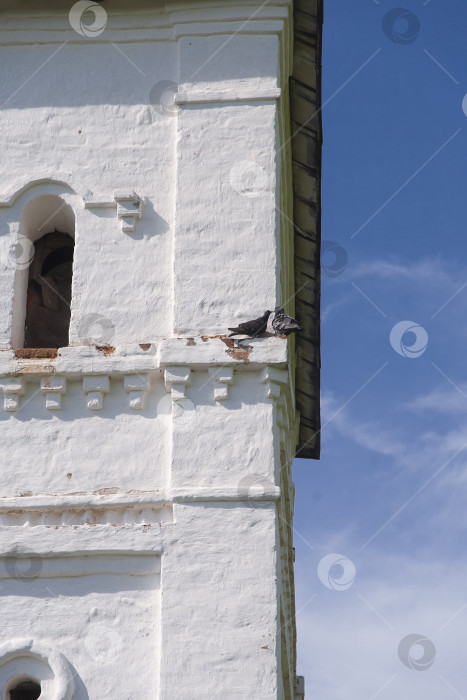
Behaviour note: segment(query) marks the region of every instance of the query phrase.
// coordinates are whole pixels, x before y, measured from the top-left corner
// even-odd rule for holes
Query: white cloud
[[[454,561],[452,566],[426,560],[421,562],[416,552],[411,556],[387,556],[384,552],[375,560],[375,553],[368,551],[357,564],[357,577],[352,587],[342,592],[328,590],[318,581],[315,561],[308,570],[297,568],[298,672],[306,678],[307,697],[337,700],[371,699],[390,700],[413,697],[428,700],[456,697],[449,685],[463,694],[467,679],[467,668],[464,660],[467,632],[467,598],[464,583],[467,578],[467,563]],[[411,670],[402,663],[398,655],[398,645],[410,633],[420,633],[433,642],[436,653],[433,665],[425,671]],[[310,599],[312,590],[317,596],[300,611],[300,606]],[[414,657],[423,650],[414,647],[411,652]]]
[[[405,264],[395,259],[390,260],[378,259],[358,265],[351,273],[354,278],[374,276],[386,280],[404,280],[412,284],[420,285],[426,283],[432,286],[455,286],[461,276],[464,282],[467,277],[467,269],[462,274],[441,258],[436,258],[428,258],[415,262]]]
[[[467,411],[467,383],[463,383],[458,385],[459,390],[447,383],[437,387],[430,392],[419,396],[413,400],[405,404],[404,408],[418,412],[433,411],[446,414],[456,418],[464,415]]]
[[[424,541],[427,532],[431,532],[431,546],[442,552],[445,533],[450,532],[450,538],[459,540],[463,526],[467,528],[467,511],[464,506],[467,499],[467,423],[464,413],[458,425],[444,429],[415,430],[410,420],[400,420],[400,416],[394,418],[392,424],[386,425],[376,420],[363,420],[353,413],[350,405],[339,412],[339,407],[343,405],[333,394],[326,393],[323,398],[323,443],[332,442],[335,459],[342,459],[359,471],[362,460],[371,465],[371,456],[367,458],[359,452],[353,453],[351,443],[374,454],[381,455],[389,459],[384,475],[385,501],[379,524],[375,527],[375,531],[389,519],[388,528],[384,527],[384,534],[397,532],[400,522],[410,520],[409,530],[406,536],[412,542],[421,537]],[[350,531],[361,530],[362,521],[347,524]],[[417,411],[422,410],[423,397],[414,399]],[[368,498],[368,494],[362,494],[362,504]],[[453,524],[453,512],[456,518]]]
[[[381,421],[365,420],[353,414],[350,407],[341,408],[346,401],[337,399],[332,392],[324,392],[322,399],[322,412],[323,434],[326,435],[326,430],[335,430],[358,445],[371,451],[394,459],[396,467],[413,470],[421,468],[429,477],[429,469],[440,467],[454,456],[467,443],[467,425],[463,415],[460,425],[443,433],[430,430],[415,433],[407,422],[398,420],[391,425],[382,425]],[[445,393],[442,387],[429,394],[418,397],[403,407],[407,410],[421,411],[436,408],[438,399],[444,400]],[[444,412],[455,413],[458,406],[457,400],[447,393],[449,400],[444,401]],[[467,408],[467,400],[464,400],[463,413]],[[465,458],[460,454],[460,460]]]
[[[356,291],[350,284],[358,282],[363,286],[360,294],[366,294],[374,304],[373,295],[378,292],[376,301],[382,308],[383,312],[389,313],[391,304],[394,298],[398,298],[402,291],[405,295],[410,292],[412,298],[419,299],[421,294],[428,307],[427,311],[436,318],[445,308],[459,312],[459,304],[453,305],[461,299],[463,294],[467,295],[467,268],[447,261],[439,256],[406,263],[394,258],[369,260],[348,268],[344,274],[328,281],[324,288],[323,321],[327,322],[336,311],[354,302]],[[339,291],[340,296],[327,303],[328,297],[333,285],[338,285],[335,291]],[[385,305],[381,299],[382,293],[387,295]],[[346,294],[342,293],[344,284],[347,288]]]

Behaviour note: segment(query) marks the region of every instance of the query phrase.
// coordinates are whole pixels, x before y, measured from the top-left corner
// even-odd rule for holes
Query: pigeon
[[[256,319],[245,322],[239,324],[237,328],[228,328],[231,332],[228,337],[239,334],[247,335],[251,337],[255,337],[262,333],[266,332],[267,322],[271,313],[269,310],[264,313],[264,315]]]
[[[272,326],[276,334],[287,336],[294,332],[301,332],[303,329],[295,319],[285,313],[283,308],[279,306],[275,308],[274,315],[272,322]]]

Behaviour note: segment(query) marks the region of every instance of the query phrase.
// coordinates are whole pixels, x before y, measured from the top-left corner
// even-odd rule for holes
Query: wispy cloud
[[[349,270],[349,275],[355,279],[366,277],[376,277],[383,280],[398,281],[405,281],[414,285],[429,283],[430,287],[455,287],[460,279],[467,280],[467,267],[463,269],[456,268],[439,256],[423,259],[415,262],[405,263],[395,258],[391,259],[376,259],[364,262]]]
[[[338,414],[333,421],[333,427],[338,430],[340,434],[351,440],[360,446],[377,453],[405,461],[407,457],[407,447],[400,430],[396,427],[391,428],[378,421],[363,420],[353,414],[351,410],[345,409]],[[340,403],[339,399],[333,394],[329,392],[324,392],[321,404],[323,423],[325,423],[327,416],[333,414]]]
[[[425,394],[421,394],[405,404],[403,408],[420,413],[429,412],[436,412],[442,414],[448,415],[456,420],[460,419],[465,420],[465,415],[467,412],[467,383],[463,382],[458,384],[460,391],[456,391],[453,387],[448,384],[438,386]],[[463,397],[462,393],[466,394]]]
[[[466,637],[465,629],[467,622],[466,595],[463,583],[467,576],[467,564],[459,561],[455,568],[419,557],[418,553],[388,556],[386,552],[377,557],[370,551],[365,558],[357,562],[357,575],[353,586],[344,592],[328,590],[318,581],[315,569],[317,562],[309,563],[309,568],[297,570],[297,607],[312,591],[317,593],[313,606],[305,607],[298,615],[299,658],[297,666],[308,682],[308,694],[315,697],[345,700],[356,697],[369,699],[374,696],[387,700],[397,697],[414,697],[434,700],[447,697],[441,675],[456,688],[465,688],[467,672],[463,659]],[[399,658],[398,648],[402,639],[413,633],[424,635],[435,645],[434,664],[426,671],[415,671],[407,668]],[[349,542],[342,546],[348,551],[353,543]],[[422,650],[413,648],[414,658]]]
[[[440,256],[435,256],[412,262],[405,262],[395,258],[379,258],[361,262],[353,266],[349,265],[343,275],[324,282],[323,320],[327,321],[339,310],[357,301],[362,302],[355,293],[356,288],[384,316],[392,313],[400,297],[409,294],[414,303],[423,300],[424,313],[432,319],[437,318],[454,309],[459,309],[459,304],[467,293],[467,266],[449,262]]]
[[[417,430],[415,435],[410,423],[401,421],[398,414],[390,421],[386,416],[386,423],[381,420],[369,420],[355,414],[351,408],[342,410],[334,419],[328,428],[336,430],[343,436],[360,446],[376,453],[394,458],[396,466],[416,469],[420,467],[425,470],[428,466],[437,464],[439,460],[460,448],[467,438],[467,426],[464,415],[460,417],[459,412],[465,413],[467,409],[467,400],[451,388],[438,387],[431,392],[416,397],[401,407],[407,410],[418,412],[437,410],[450,415],[457,415],[460,419],[458,425],[452,426],[447,430],[435,430],[430,422],[424,431]],[[339,399],[332,392],[324,392],[322,399],[322,413],[325,423],[327,414],[331,415],[339,405]]]

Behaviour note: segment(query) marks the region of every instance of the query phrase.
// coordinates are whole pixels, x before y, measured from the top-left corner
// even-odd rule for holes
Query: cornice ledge
[[[208,103],[266,101],[275,101],[281,99],[282,91],[280,88],[268,88],[264,89],[258,88],[247,88],[243,89],[234,89],[222,91],[198,90],[183,90],[175,94],[174,102],[178,105],[201,104]]]
[[[172,338],[161,341],[159,359],[161,367],[172,366],[184,366],[195,367],[200,369],[219,366],[230,367],[241,366],[246,370],[262,368],[266,365],[272,365],[280,367],[286,367],[288,362],[288,343],[281,338],[257,338],[242,342],[236,346],[231,339],[224,336],[216,336],[210,337],[202,336],[198,337]]]
[[[170,20],[171,24],[176,25],[189,24],[203,22],[209,23],[223,21],[240,21],[256,19],[263,20],[267,19],[271,20],[288,19],[288,10],[291,0],[281,0],[278,2],[258,3],[255,10],[255,3],[246,2],[240,5],[229,6],[224,3],[209,2],[209,6],[193,8],[186,4],[178,9],[171,9],[171,3],[166,3],[167,12],[170,12]]]
[[[50,357],[32,357],[28,359],[16,357],[14,350],[6,350],[0,351],[0,377],[4,378],[9,377],[33,376],[40,377],[58,375],[70,378],[80,378],[86,375],[100,375],[119,376],[155,372],[158,368],[158,343],[148,343],[141,345],[132,345],[115,348],[108,346],[72,346],[58,349],[54,356],[51,352]]]
[[[179,337],[160,339],[151,342],[116,346],[71,346],[51,352],[49,356],[39,355],[34,358],[34,350],[28,359],[15,356],[15,350],[8,349],[0,350],[0,378],[30,376],[31,378],[58,375],[73,379],[85,376],[102,375],[117,376],[141,374],[151,374],[171,366],[182,366],[204,370],[222,367],[240,367],[244,370],[257,370],[269,366],[284,370],[289,364],[288,342],[277,337],[251,339],[237,343],[223,335],[208,337]],[[128,391],[132,390],[128,383]]]
[[[150,505],[163,507],[170,504],[167,494],[163,491],[131,493],[124,492],[100,494],[62,494],[27,496],[9,497],[0,498],[0,514],[11,511],[50,511],[67,509],[98,508],[118,508]]]
[[[226,485],[216,486],[211,485],[194,487],[189,485],[168,489],[162,489],[155,491],[133,492],[123,492],[100,494],[83,493],[79,494],[58,494],[27,496],[7,497],[0,498],[0,515],[13,511],[17,512],[40,511],[44,513],[48,511],[62,511],[66,509],[110,509],[132,507],[161,507],[169,506],[175,503],[189,503],[203,501],[229,501],[262,500],[269,501],[278,500],[281,495],[280,487],[270,483],[263,482],[250,486],[246,491],[237,485],[231,486]]]
[[[253,484],[247,489],[242,489],[240,485],[234,486],[222,486],[218,487],[210,485],[205,487],[200,487],[192,488],[189,486],[176,488],[172,488],[170,492],[172,503],[194,503],[202,501],[209,502],[216,501],[220,502],[245,501],[275,501],[280,499],[281,495],[281,488],[262,479],[261,483]]]
[[[195,19],[189,23],[178,23],[174,25],[174,36],[176,40],[186,36],[234,35],[243,34],[283,34],[285,30],[285,18],[275,19],[264,19],[250,16],[250,19],[235,20],[224,19],[210,22],[200,21]]]

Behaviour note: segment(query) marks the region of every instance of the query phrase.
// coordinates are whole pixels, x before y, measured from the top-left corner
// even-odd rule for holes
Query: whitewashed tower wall
[[[220,0],[183,3],[110,0],[103,4],[106,19],[87,36],[88,16],[79,25],[66,2],[0,2],[1,167],[0,174],[0,421],[1,448],[0,539],[0,599],[3,622],[0,646],[0,692],[3,700],[21,679],[36,679],[49,700],[224,699],[285,700],[304,697],[295,678],[295,637],[291,534],[293,495],[290,468],[298,438],[299,416],[295,409],[294,339],[256,338],[239,350],[223,337],[228,327],[282,303],[293,313],[293,216],[288,83],[292,68],[292,4],[287,1],[235,3]],[[23,348],[28,271],[43,234],[60,230],[74,239],[73,271],[69,346],[56,349]]]

